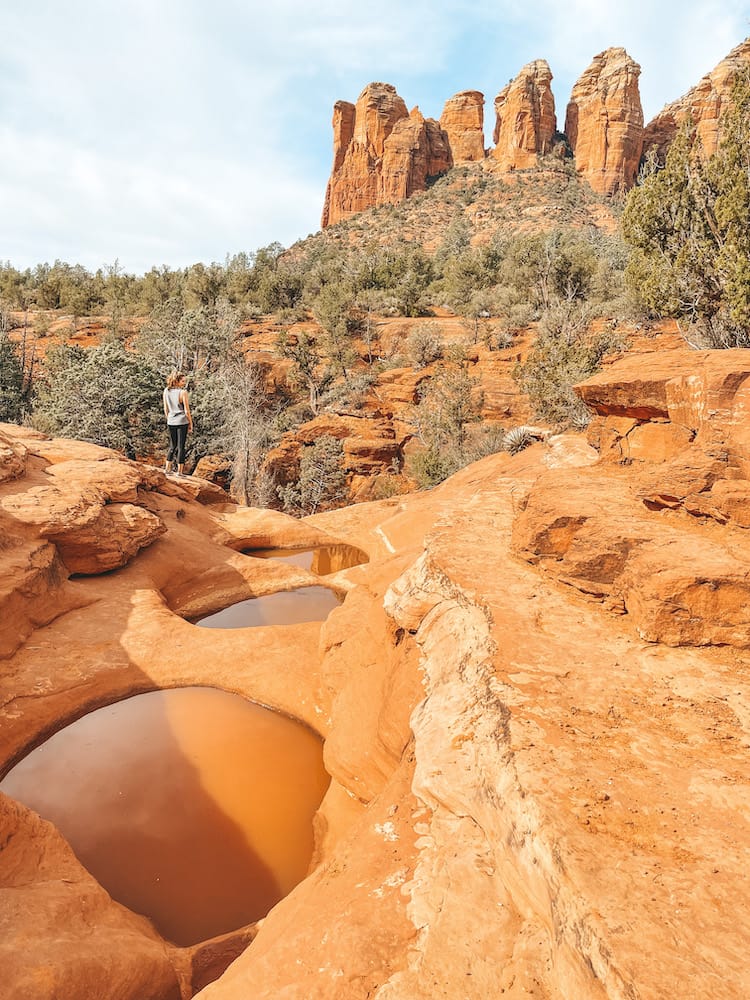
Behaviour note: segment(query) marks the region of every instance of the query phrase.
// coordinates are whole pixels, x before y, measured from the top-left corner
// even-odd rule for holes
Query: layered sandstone
[[[436,121],[424,118],[416,107],[410,114],[393,86],[382,83],[373,83],[365,87],[355,106],[345,101],[335,104],[333,121],[334,139],[334,159],[332,173],[328,184],[322,220],[324,228],[372,206],[397,202],[426,187],[428,178],[439,174],[450,168],[453,162],[447,135]]]
[[[730,104],[732,88],[738,75],[750,67],[750,37],[739,45],[692,89],[682,97],[666,106],[645,128],[643,140],[643,153],[653,150],[659,160],[663,162],[669,146],[674,139],[681,124],[687,120],[693,122],[704,153],[709,156],[717,149],[720,139],[720,119]]]
[[[407,108],[393,86],[383,83],[371,83],[362,91],[355,105],[345,102],[338,102],[335,107],[333,120],[334,138],[334,164],[327,190],[322,222],[324,227],[377,204],[378,180],[385,142],[397,121],[408,116]]]
[[[424,118],[418,108],[414,108],[408,117],[397,122],[384,144],[381,168],[378,175],[377,204],[396,204],[415,193],[426,189],[428,180],[445,172],[454,164],[447,135],[435,120]]]
[[[516,78],[499,93],[495,100],[496,123],[493,136],[495,147],[492,154],[502,169],[510,170],[536,166],[538,156],[551,151],[556,129],[555,104],[551,88],[552,74],[547,61],[537,60],[524,66]]]
[[[446,133],[454,164],[479,161],[485,159],[484,136],[484,96],[480,91],[468,90],[457,93],[446,102],[439,121],[441,129]]]
[[[574,85],[566,115],[565,132],[576,162],[576,168],[597,192],[608,194],[629,189],[635,182],[640,161],[643,141],[643,116],[638,82],[641,67],[620,47],[608,49],[598,55]]]

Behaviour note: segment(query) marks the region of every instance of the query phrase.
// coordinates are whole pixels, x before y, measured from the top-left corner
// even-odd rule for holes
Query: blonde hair
[[[184,380],[184,376],[181,372],[174,371],[170,373],[167,379],[167,388],[172,389],[178,387],[179,383]]]

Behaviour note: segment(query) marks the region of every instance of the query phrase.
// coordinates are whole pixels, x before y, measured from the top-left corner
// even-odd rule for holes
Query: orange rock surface
[[[182,994],[168,945],[159,937],[147,921],[114,902],[79,862],[57,829],[31,811],[0,793],[0,966],[3,996],[11,1000],[39,1000],[46,997],[82,998],[107,995],[128,1000],[179,1000]]]
[[[408,117],[397,122],[385,142],[381,166],[379,172],[376,204],[396,204],[417,192],[425,190],[428,178],[442,174],[453,165],[448,136],[434,119],[424,119],[418,108],[414,108]]]
[[[536,995],[550,1000],[713,996],[741,1000],[750,994],[748,963],[750,740],[750,562],[746,352],[670,352],[618,360],[578,389],[597,415],[589,435],[553,436],[517,455],[490,455],[429,492],[363,504],[297,521],[274,512],[199,502],[185,486],[104,453],[78,457],[75,482],[113,493],[141,474],[137,502],[161,520],[167,530],[114,572],[70,579],[63,566],[55,585],[39,591],[43,607],[0,671],[0,761],[5,767],[65,720],[137,690],[197,683],[228,689],[300,718],[322,735],[331,785],[316,819],[316,853],[309,876],[242,940],[251,942],[221,976],[200,991],[201,1000],[301,998],[420,1000]],[[184,620],[248,596],[301,585],[315,579],[347,596],[326,622],[207,633]],[[66,443],[38,441],[23,465],[24,431],[3,425],[4,454],[15,471],[0,483],[0,502],[22,495],[65,472]],[[247,544],[301,545],[326,539],[367,551],[371,561],[321,579],[292,566],[241,554]],[[24,925],[24,943],[0,960],[30,977],[48,959],[56,924]],[[94,964],[90,978],[65,980],[70,999],[121,996]],[[200,960],[167,949],[185,997],[206,981]],[[31,864],[21,884],[6,882],[19,914],[46,875]],[[72,934],[64,959],[81,970],[94,944]],[[129,923],[133,958],[164,945]],[[39,520],[14,526],[20,543],[38,543]],[[65,889],[73,905],[83,906],[88,889],[77,876]],[[111,961],[129,961],[111,936]],[[200,945],[206,963],[223,950]],[[9,593],[25,583],[5,575]],[[14,849],[31,842],[23,826]],[[44,984],[34,997],[57,996]]]
[[[717,149],[720,139],[719,120],[730,103],[732,87],[739,73],[747,70],[750,60],[750,37],[739,45],[692,89],[682,97],[666,106],[645,128],[643,140],[643,153],[653,149],[662,162],[681,124],[688,118],[694,123],[705,155],[709,156]]]
[[[577,170],[585,177],[595,191],[608,194],[629,189],[635,181],[641,156],[643,139],[643,117],[638,82],[640,67],[621,46],[599,53],[574,85],[566,115],[565,131],[575,158]]]
[[[526,168],[536,166],[538,155],[551,151],[556,128],[555,104],[551,88],[552,74],[547,61],[537,60],[524,66],[516,78],[503,89],[495,99],[496,122],[493,137],[496,144],[491,156],[497,160],[502,169]]]
[[[428,178],[443,173],[453,165],[448,136],[434,119],[425,119],[416,107],[408,114],[404,103],[390,84],[372,83],[365,88],[355,105],[345,102],[336,102],[333,119],[334,139],[334,162],[327,190],[321,226],[325,227],[375,205],[396,203],[425,188]]]
[[[454,163],[481,161],[485,158],[484,135],[483,129],[484,121],[484,96],[480,91],[468,90],[456,94],[446,102],[439,121],[441,129],[447,134],[448,140]]]
[[[326,227],[378,203],[378,184],[386,142],[397,122],[409,116],[406,107],[393,86],[383,83],[371,83],[363,90],[354,106],[347,102],[336,102],[333,119],[334,139],[334,163],[326,194],[322,225]]]

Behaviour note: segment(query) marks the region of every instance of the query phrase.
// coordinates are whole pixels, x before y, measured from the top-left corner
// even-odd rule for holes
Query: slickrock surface
[[[181,993],[168,945],[161,940],[147,921],[114,902],[82,866],[57,830],[31,811],[0,793],[0,969],[3,997],[29,1000],[46,997],[75,998],[109,996],[129,1000],[180,1000]]]
[[[485,155],[483,125],[484,121],[484,97],[481,92],[474,90],[466,90],[458,93],[446,101],[439,122],[441,128],[447,135],[454,163],[474,162],[483,160]]]
[[[692,89],[682,97],[666,106],[645,128],[643,140],[644,153],[653,148],[662,162],[681,124],[688,118],[694,123],[705,155],[709,156],[717,149],[720,139],[719,120],[731,102],[731,91],[739,72],[747,71],[750,61],[750,37],[739,45]]]
[[[589,435],[555,436],[515,456],[491,455],[430,492],[353,506],[297,522],[275,513],[198,503],[186,494],[164,494],[165,481],[138,488],[139,501],[168,529],[114,573],[59,582],[47,599],[58,615],[3,661],[0,759],[9,762],[62,721],[135,690],[189,683],[216,684],[293,714],[322,733],[331,785],[316,820],[316,855],[310,875],[259,924],[252,944],[199,996],[204,1000],[303,998],[410,1000],[535,996],[552,1000],[745,999],[749,994],[750,806],[750,624],[746,390],[750,374],[743,352],[673,352],[620,360],[579,388],[597,415]],[[371,561],[327,578],[347,596],[324,624],[206,634],[181,619],[243,596],[302,584],[309,574],[242,555],[235,548],[262,539],[297,545],[301,540],[336,539],[367,551]],[[0,500],[40,486],[52,467],[42,463],[0,486]],[[30,969],[47,944],[45,928],[27,942],[24,960]],[[21,438],[3,426],[12,463]],[[91,996],[71,985],[70,1000]],[[116,996],[102,980],[97,996]]]
[[[537,60],[524,66],[516,78],[503,89],[495,99],[496,122],[493,137],[495,144],[492,157],[498,161],[501,169],[509,170],[537,166],[537,156],[551,151],[556,128],[555,103],[551,88],[552,73],[546,60]]]
[[[643,137],[643,116],[638,83],[641,67],[620,47],[608,49],[594,57],[591,64],[574,85],[566,115],[565,132],[574,155],[577,169],[597,192],[609,194],[630,188],[635,181],[642,151]]]

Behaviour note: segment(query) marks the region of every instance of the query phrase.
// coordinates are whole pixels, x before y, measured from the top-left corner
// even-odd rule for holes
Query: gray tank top
[[[185,425],[189,422],[181,398],[184,388],[164,389],[164,400],[168,411],[167,420],[167,424],[173,426]]]

